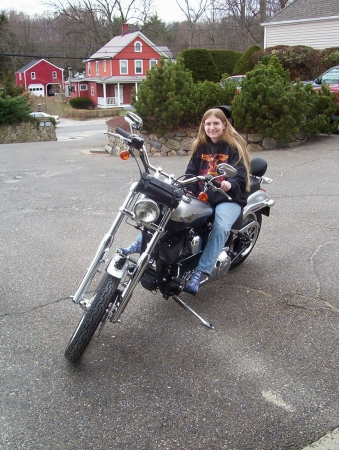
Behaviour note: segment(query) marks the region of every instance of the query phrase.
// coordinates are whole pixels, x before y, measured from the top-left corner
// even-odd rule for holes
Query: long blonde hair
[[[231,124],[227,119],[225,115],[221,110],[217,108],[213,108],[206,111],[203,116],[201,123],[199,127],[197,138],[194,140],[192,149],[194,154],[201,145],[208,145],[208,137],[206,134],[204,126],[205,122],[209,117],[213,115],[219,119],[226,125],[220,140],[227,142],[230,146],[237,150],[239,154],[239,160],[237,161],[242,161],[244,163],[247,173],[247,180],[246,187],[249,191],[250,181],[249,158],[248,153],[246,147],[246,142],[234,128]]]

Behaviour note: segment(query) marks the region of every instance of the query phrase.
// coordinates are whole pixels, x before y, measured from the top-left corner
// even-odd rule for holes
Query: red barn
[[[63,69],[58,67],[44,59],[32,61],[20,69],[15,73],[16,77],[16,86],[24,86],[25,90],[37,96],[49,96],[54,95],[55,92],[60,92],[63,87],[64,78],[63,77]]]
[[[101,108],[112,108],[130,105],[133,87],[137,93],[138,87],[142,80],[146,78],[147,71],[159,63],[161,57],[171,57],[168,47],[158,47],[139,31],[137,32],[127,33],[128,25],[124,24],[122,30],[122,34],[113,38],[104,46],[85,61],[85,75],[81,78],[71,78],[71,90],[67,81],[66,84],[66,92],[71,97],[89,97],[95,106]]]

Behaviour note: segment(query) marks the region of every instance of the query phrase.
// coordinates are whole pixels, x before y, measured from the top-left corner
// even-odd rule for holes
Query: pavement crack
[[[41,308],[43,308],[59,302],[67,300],[71,298],[69,295],[68,297],[57,299],[50,302],[33,307],[24,311],[20,311],[13,313],[8,313],[0,314],[0,319],[7,317],[9,317],[25,315]]]
[[[339,313],[339,309],[334,306],[329,302],[321,298],[321,281],[317,273],[316,267],[316,263],[315,259],[318,254],[325,246],[331,245],[335,242],[332,240],[333,241],[328,241],[323,243],[318,246],[310,257],[310,261],[312,270],[316,281],[316,290],[315,299],[319,300],[320,301],[327,307],[334,312]]]

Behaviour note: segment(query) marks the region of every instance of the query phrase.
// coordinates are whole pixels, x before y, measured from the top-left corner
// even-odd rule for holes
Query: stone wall
[[[194,129],[180,130],[172,133],[168,133],[163,137],[158,138],[155,134],[143,132],[139,135],[145,140],[145,145],[149,156],[189,156],[191,153],[191,149],[193,141],[197,135],[198,128]],[[253,152],[265,150],[270,150],[279,148],[294,147],[307,141],[307,136],[304,134],[297,135],[293,141],[287,144],[280,143],[274,139],[256,133],[250,134],[241,134],[247,143],[247,148],[248,152]],[[107,135],[107,143],[104,150],[113,155],[119,155],[123,145],[120,139]],[[108,131],[115,133],[115,126],[108,125]]]
[[[51,121],[47,119],[39,119],[36,123],[32,121],[33,122],[24,122],[19,124],[13,125],[4,125],[0,126],[0,144],[28,142],[57,141],[55,127]]]

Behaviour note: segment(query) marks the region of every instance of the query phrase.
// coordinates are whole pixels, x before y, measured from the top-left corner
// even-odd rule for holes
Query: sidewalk
[[[317,441],[306,447],[302,450],[339,450],[339,428],[336,429],[332,431],[334,432],[327,434]]]

